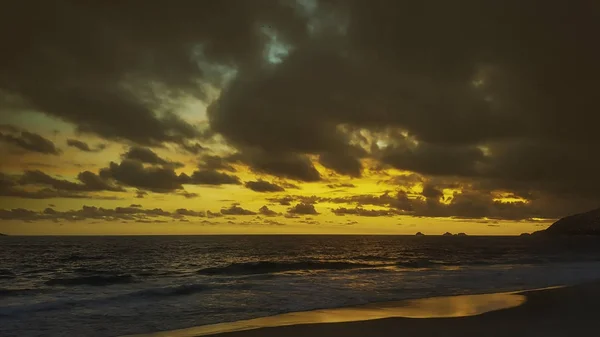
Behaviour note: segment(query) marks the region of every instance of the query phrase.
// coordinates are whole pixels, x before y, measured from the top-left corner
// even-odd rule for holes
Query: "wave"
[[[105,256],[100,255],[98,256],[89,256],[77,254],[70,254],[72,255],[65,256],[60,259],[63,262],[85,261],[103,260],[108,258]]]
[[[58,278],[49,280],[45,282],[46,285],[51,286],[76,286],[80,285],[99,286],[106,286],[116,284],[121,284],[134,283],[135,281],[132,275],[128,274],[121,274],[123,275],[95,276],[88,276],[69,278]]]
[[[17,296],[27,294],[38,291],[35,289],[16,289],[4,288],[0,288],[0,297]]]
[[[396,263],[396,266],[404,268],[413,268],[418,269],[423,268],[427,268],[435,266],[443,266],[454,265],[451,263],[447,263],[447,262],[425,259],[414,259],[416,260],[412,260],[400,261]]]
[[[309,261],[285,262],[260,261],[256,262],[234,263],[221,267],[212,267],[201,269],[197,273],[204,275],[237,275],[264,274],[292,271],[315,270],[334,270],[353,269],[371,267],[377,267],[370,264],[345,262],[331,262]]]
[[[0,279],[12,279],[16,278],[16,274],[11,271],[6,269],[0,269]]]
[[[205,284],[185,284],[181,285],[171,286],[159,288],[153,288],[141,290],[133,293],[128,294],[128,296],[153,297],[163,297],[178,296],[189,295],[205,291],[211,289],[211,287]]]

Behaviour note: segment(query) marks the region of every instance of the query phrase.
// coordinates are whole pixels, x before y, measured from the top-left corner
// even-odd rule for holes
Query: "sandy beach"
[[[288,337],[321,336],[341,337],[376,336],[521,336],[596,336],[596,323],[600,296],[600,283],[588,283],[582,285],[509,293],[490,294],[433,298],[376,304],[359,307],[324,310],[287,314],[239,322],[221,324],[146,335],[154,337],[183,337],[208,335],[223,337],[267,337],[284,336]]]

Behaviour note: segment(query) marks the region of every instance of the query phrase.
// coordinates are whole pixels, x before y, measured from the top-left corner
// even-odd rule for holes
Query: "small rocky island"
[[[577,235],[600,236],[600,208],[586,212],[572,215],[560,219],[544,230],[531,233],[536,236],[542,235],[563,236],[561,235],[570,236]],[[525,233],[520,235],[523,236],[530,236]]]
[[[0,236],[9,236],[6,234],[0,233]]]
[[[417,236],[423,236],[425,235],[421,232],[418,232],[414,235]]]
[[[444,236],[449,236],[460,237],[464,237],[469,236],[466,233],[462,232],[457,234],[453,234],[449,232],[447,232],[442,235]]]

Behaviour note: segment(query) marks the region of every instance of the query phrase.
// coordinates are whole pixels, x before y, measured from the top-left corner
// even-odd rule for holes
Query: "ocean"
[[[600,278],[600,240],[592,238],[449,237],[433,236],[307,236],[159,236],[99,237],[0,237],[0,336],[115,336],[152,332],[247,319],[289,312],[338,307],[411,298],[518,290],[579,283]]]

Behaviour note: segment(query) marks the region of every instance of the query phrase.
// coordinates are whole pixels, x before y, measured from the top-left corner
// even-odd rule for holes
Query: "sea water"
[[[600,278],[600,240],[591,238],[448,237],[377,236],[159,236],[101,237],[0,237],[0,336],[115,336],[144,333],[256,318],[289,312],[360,305],[369,303],[448,295],[509,291],[579,283]]]

